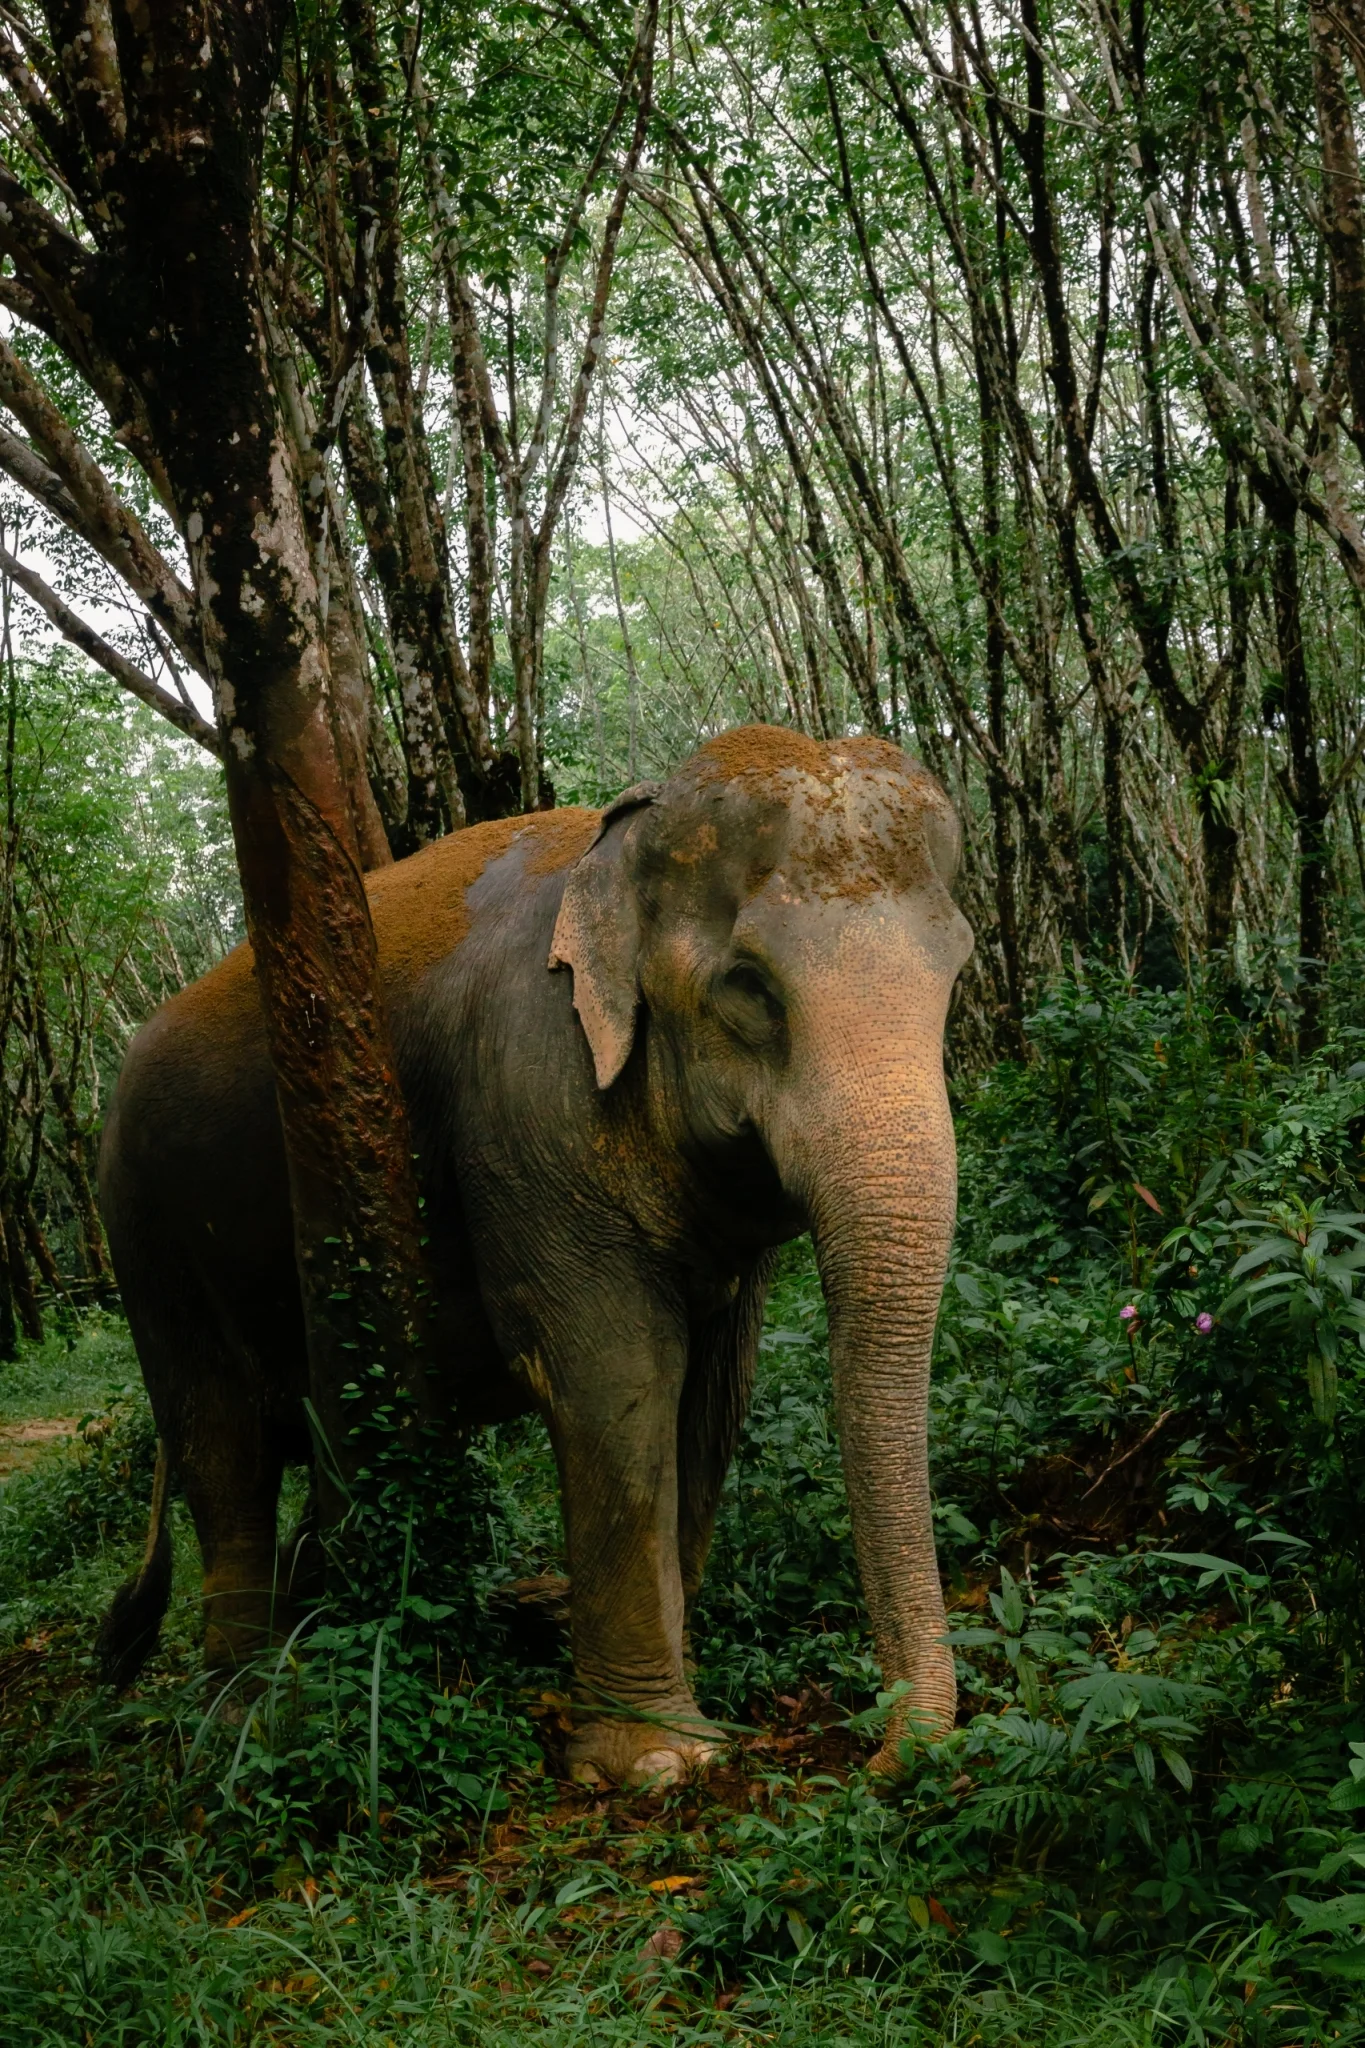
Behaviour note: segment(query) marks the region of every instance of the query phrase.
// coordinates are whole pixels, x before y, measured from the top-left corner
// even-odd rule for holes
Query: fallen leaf
[[[695,1878],[689,1875],[676,1874],[663,1877],[649,1882],[646,1887],[650,1892],[669,1894],[687,1889],[696,1882]]]
[[[928,1901],[928,1909],[930,1918],[945,1929],[950,1934],[956,1936],[959,1930],[951,1916],[935,1897],[931,1896]]]
[[[672,1959],[679,1954],[683,1945],[682,1932],[675,1926],[669,1924],[660,1927],[644,1941],[636,1955],[640,1962],[648,1964],[663,1958]]]
[[[229,1918],[226,1924],[230,1929],[239,1927],[243,1924],[258,1911],[258,1906],[254,1904],[247,1907]]]

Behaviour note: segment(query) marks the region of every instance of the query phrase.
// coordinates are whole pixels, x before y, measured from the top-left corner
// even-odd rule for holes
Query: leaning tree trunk
[[[215,689],[233,832],[281,1110],[308,1335],[313,1403],[343,1473],[354,1463],[346,1389],[376,1362],[401,1370],[416,1346],[422,1320],[420,1224],[408,1127],[378,986],[377,955],[348,792],[338,753],[327,646],[293,451],[272,379],[253,226],[257,133],[243,136],[238,80],[268,88],[275,53],[253,42],[240,10],[220,7],[221,55],[176,120],[158,119],[146,150],[127,156],[124,189],[129,249],[118,292],[125,356],[143,388],[183,516]],[[178,37],[168,32],[156,50],[162,89],[178,74]],[[168,337],[150,361],[143,337]]]
[[[397,1082],[350,794],[341,762],[325,629],[289,420],[274,381],[257,235],[262,128],[288,11],[282,0],[136,0],[91,8],[86,33],[72,36],[71,17],[86,10],[49,0],[47,23],[70,88],[67,154],[79,159],[91,256],[9,178],[0,241],[77,368],[134,423],[128,437],[178,519],[188,550],[215,704],[247,922],[276,1081],[288,1163],[315,1410],[343,1475],[360,1457],[347,1383],[376,1393],[412,1364],[424,1318],[420,1224],[408,1124]]]

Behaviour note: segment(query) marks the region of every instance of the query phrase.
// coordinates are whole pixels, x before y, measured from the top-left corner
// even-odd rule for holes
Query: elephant
[[[940,784],[893,743],[866,736],[824,741],[757,724],[716,735],[664,781],[633,787],[602,811],[566,808],[468,827],[366,878],[384,991],[425,1196],[433,1283],[441,1304],[440,1397],[467,1428],[538,1410],[556,1454],[568,1551],[574,1703],[568,1766],[584,1783],[669,1781],[704,1765],[723,1740],[693,1699],[685,1646],[726,1474],[746,1415],[775,1248],[809,1230],[828,1309],[834,1396],[859,1574],[886,1685],[906,1681],[878,1767],[895,1772],[906,1716],[931,1731],[952,1725],[956,1694],[932,1529],[927,1427],[930,1352],[956,1211],[956,1152],[942,1064],[947,1005],[973,937],[952,896],[960,828]],[[206,1662],[231,1670],[269,1636],[281,1468],[309,1457],[306,1350],[282,1140],[250,948],[244,945],[153,1014],[131,1043],[102,1140],[99,1186],[110,1248],[163,1450],[146,1559],[107,1617],[99,1646],[106,1670],[126,1683],[154,1640],[169,1592],[168,1474],[183,1486],[202,1552]]]

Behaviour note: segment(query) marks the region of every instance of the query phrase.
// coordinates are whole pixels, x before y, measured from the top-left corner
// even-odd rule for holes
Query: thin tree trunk
[[[7,1194],[0,1206],[0,1229],[3,1235],[10,1290],[22,1335],[33,1343],[41,1343],[44,1335],[44,1326],[25,1252],[22,1233]]]
[[[988,587],[986,631],[987,722],[995,754],[987,763],[986,777],[993,832],[997,929],[1003,975],[1003,997],[1000,1038],[1003,1047],[1012,1057],[1023,1054],[1023,995],[1016,899],[1017,852],[1008,784],[998,764],[1007,755],[1005,643],[1001,626],[1002,606],[1000,490],[1000,421],[988,381],[978,376],[978,402],[980,418],[983,529],[982,564]]]
[[[1290,762],[1284,784],[1295,818],[1298,879],[1298,943],[1301,965],[1299,1045],[1301,1053],[1313,1052],[1322,1041],[1324,967],[1328,944],[1327,908],[1330,877],[1329,802],[1321,774],[1312,690],[1303,645],[1300,574],[1296,534],[1297,506],[1288,492],[1277,492],[1269,504],[1271,581],[1283,708]]]
[[[1123,762],[1124,728],[1122,718],[1112,701],[1105,699],[1098,706],[1101,726],[1103,804],[1106,854],[1106,881],[1110,930],[1116,958],[1122,963],[1126,954],[1125,918],[1126,894],[1125,824],[1123,802]]]
[[[16,1307],[14,1283],[3,1228],[0,1226],[0,1363],[10,1363],[18,1358],[20,1344],[20,1330]]]
[[[1329,9],[1314,5],[1310,10],[1316,114],[1322,154],[1321,209],[1334,286],[1332,324],[1351,399],[1353,436],[1358,449],[1365,455],[1365,222],[1363,218],[1361,177],[1353,110],[1344,82],[1339,20]]]
[[[410,619],[418,635],[417,656],[430,679],[459,779],[464,811],[474,820],[491,814],[488,788],[491,760],[486,708],[477,698],[459,641],[452,610],[446,536],[408,350],[406,292],[403,270],[400,141],[403,123],[392,95],[371,0],[342,0],[340,14],[351,56],[365,154],[351,141],[357,206],[373,206],[379,223],[375,249],[375,320],[364,350],[383,426],[383,448]]]
[[[29,1200],[25,1198],[22,1207],[21,1223],[26,1248],[33,1261],[43,1285],[61,1300],[69,1302],[69,1294],[45,1235]]]
[[[599,796],[604,794],[606,785],[605,738],[601,704],[593,681],[582,602],[575,575],[572,534],[569,512],[566,504],[563,516],[567,580],[575,624],[578,649],[585,693],[588,699],[593,726],[597,788]]]
[[[62,1133],[62,1144],[58,1155],[67,1184],[85,1256],[88,1274],[98,1287],[107,1288],[114,1279],[108,1262],[102,1225],[86,1161],[86,1134],[82,1128],[75,1098],[51,1041],[44,989],[36,969],[29,974],[30,1012],[34,1046],[50,1100]]]
[[[404,570],[390,502],[368,418],[357,399],[342,424],[341,443],[347,478],[364,535],[372,573],[384,597],[408,774],[405,851],[426,843],[463,819],[458,782],[427,665],[421,655],[420,592],[415,591]]]
[[[1252,576],[1246,554],[1249,528],[1240,510],[1241,474],[1236,464],[1229,461],[1224,489],[1224,572],[1229,604],[1228,646],[1225,660],[1227,675],[1220,741],[1213,751],[1213,775],[1202,791],[1201,822],[1206,901],[1205,943],[1210,954],[1227,954],[1232,939],[1235,890],[1241,834],[1232,808],[1242,753],[1242,724],[1247,684]]]
[[[604,403],[599,425],[598,464],[608,553],[609,571],[618,626],[621,634],[628,686],[628,781],[633,784],[638,778],[638,732],[640,681],[622,593],[612,519],[610,491],[605,442],[605,408]]]

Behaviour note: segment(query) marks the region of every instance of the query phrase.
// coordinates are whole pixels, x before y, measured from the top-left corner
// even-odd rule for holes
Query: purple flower
[[[1136,1323],[1139,1317],[1139,1311],[1136,1305],[1130,1303],[1121,1308],[1119,1312],[1119,1320],[1127,1326]]]
[[[1214,1318],[1209,1312],[1203,1311],[1196,1316],[1194,1324],[1195,1331],[1202,1336],[1208,1336],[1214,1328]]]

